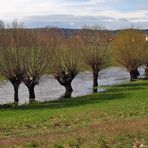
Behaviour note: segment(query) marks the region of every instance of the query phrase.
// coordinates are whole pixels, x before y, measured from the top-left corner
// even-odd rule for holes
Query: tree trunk
[[[71,95],[73,91],[71,84],[71,82],[69,83],[65,85],[64,84],[65,90],[64,98],[71,98]]]
[[[134,73],[134,78],[137,79],[140,74],[137,68],[136,70],[135,68]]]
[[[12,84],[14,88],[14,102],[17,106],[19,101],[18,95],[18,92],[19,84],[17,83],[12,83]]]
[[[133,81],[134,80],[133,76],[133,72],[131,70],[130,75],[130,81]]]
[[[35,94],[34,87],[36,86],[27,86],[27,87],[29,91],[29,102],[34,102],[35,100]]]
[[[132,81],[138,78],[139,74],[140,76],[138,69],[137,69],[130,71],[130,81]]]
[[[97,92],[98,82],[98,72],[99,71],[95,70],[93,72],[93,92],[96,93]]]
[[[64,98],[71,98],[71,95],[73,91],[72,86],[71,84],[73,79],[74,79],[76,75],[77,74],[72,72],[72,71],[67,74],[64,72],[66,71],[62,72],[62,74],[57,77],[56,78],[59,83],[63,86],[65,87],[65,92],[64,96],[61,97]]]
[[[145,76],[148,77],[148,64],[145,69]]]

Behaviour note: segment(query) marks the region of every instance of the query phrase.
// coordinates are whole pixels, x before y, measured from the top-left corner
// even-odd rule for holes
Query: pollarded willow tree
[[[29,40],[33,42],[32,43],[30,46],[26,47],[25,48],[26,59],[24,64],[25,66],[25,72],[23,77],[23,81],[27,87],[29,92],[29,102],[34,102],[35,100],[35,90],[34,90],[36,85],[39,84],[40,80],[41,77],[47,73],[47,71],[50,58],[51,60],[52,53],[49,47],[47,42],[40,36],[40,32],[39,32],[35,30],[30,31],[30,33]]]
[[[93,75],[93,92],[97,92],[98,82],[98,72],[107,65],[108,61],[108,47],[110,39],[111,34],[106,30],[101,27],[96,27],[94,28],[88,28],[81,30],[78,34],[81,40],[82,46],[81,51],[82,51],[81,55],[82,54],[83,63],[87,65],[92,69]]]
[[[145,45],[145,35],[143,31],[136,29],[131,28],[129,29],[121,30],[121,31],[117,33],[113,42],[112,51],[113,58],[121,65],[126,68],[130,75],[130,79],[131,81],[137,78],[138,74],[138,67],[142,65],[143,63],[143,56]]]
[[[46,70],[48,67],[48,62],[50,59],[51,51],[48,45],[47,40],[40,35],[39,30],[24,29],[22,24],[20,24],[15,20],[9,27],[9,29],[5,29],[4,27],[1,27],[0,34],[0,53],[1,51],[0,58],[1,62],[0,63],[0,70],[1,74],[7,78],[12,84],[14,88],[14,101],[15,101],[17,105],[19,100],[18,97],[18,89],[21,82],[24,82],[27,87],[29,91],[29,100],[30,102],[35,100],[35,96],[34,87],[38,84],[40,79],[42,75],[44,75]],[[1,23],[2,25],[0,26],[5,26]]]
[[[18,97],[18,89],[23,77],[25,69],[23,64],[25,60],[24,49],[19,45],[23,44],[23,38],[25,38],[24,34],[25,35],[22,24],[20,24],[15,21],[13,21],[9,28],[5,29],[5,28],[4,22],[2,28],[0,31],[0,73],[9,80],[12,84],[14,88],[14,102],[18,105],[19,98]]]
[[[148,41],[146,39],[145,44],[145,49],[143,53],[144,54],[143,59],[143,64],[145,67],[145,76],[148,77]]]
[[[54,76],[57,81],[63,86],[65,87],[65,91],[64,98],[70,98],[73,90],[71,83],[78,73],[80,68],[80,64],[79,62],[80,58],[79,49],[80,47],[78,38],[74,37],[71,37],[67,39],[63,39],[63,40],[62,44],[58,47],[54,49],[54,55],[51,62],[51,72]]]

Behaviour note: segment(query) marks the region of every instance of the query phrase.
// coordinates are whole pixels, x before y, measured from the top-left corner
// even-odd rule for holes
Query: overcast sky
[[[8,23],[15,19],[24,23],[26,27],[35,27],[54,26],[68,28],[81,28],[85,25],[102,25],[109,29],[118,29],[133,26],[141,28],[148,28],[148,0],[0,0],[0,19]]]

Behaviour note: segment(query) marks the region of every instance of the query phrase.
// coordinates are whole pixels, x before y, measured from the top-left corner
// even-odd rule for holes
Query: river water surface
[[[41,80],[40,84],[35,87],[36,99],[36,100],[41,101],[45,101],[54,100],[59,98],[63,95],[65,90],[64,87],[59,84],[53,77],[54,76],[44,76]],[[117,67],[111,67],[109,68],[103,69],[103,70],[99,72],[99,75],[98,82],[100,86],[112,85],[121,84],[129,81],[129,75],[125,69]],[[87,95],[92,93],[92,73],[90,72],[80,72],[73,81],[72,84],[73,90],[72,97]],[[13,98],[14,92],[13,87],[9,81],[2,81],[4,82],[0,82],[0,104],[3,104],[13,102]],[[29,101],[28,96],[28,91],[25,85],[22,83],[19,88],[19,104],[26,103]],[[143,75],[143,69],[140,69],[140,74]],[[98,91],[104,91],[104,89],[103,88],[99,88]]]

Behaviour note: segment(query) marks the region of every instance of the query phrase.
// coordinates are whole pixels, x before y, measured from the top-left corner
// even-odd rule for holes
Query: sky
[[[20,22],[24,22],[24,26],[27,27],[32,28],[49,26],[50,27],[73,28],[82,28],[87,25],[88,26],[101,25],[108,29],[120,29],[129,27],[134,26],[143,29],[148,29],[148,0],[0,0],[0,20],[2,20],[6,23],[9,23],[16,19]]]

